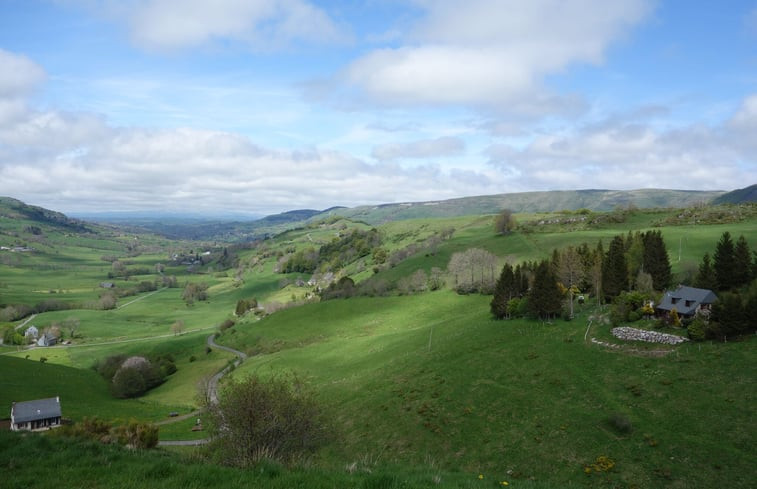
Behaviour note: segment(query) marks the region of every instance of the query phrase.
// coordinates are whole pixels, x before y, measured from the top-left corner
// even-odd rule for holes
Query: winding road
[[[208,383],[208,395],[212,403],[218,402],[217,394],[218,385],[222,377],[234,368],[238,367],[242,362],[248,358],[248,355],[238,350],[215,343],[215,333],[207,337],[207,346],[232,353],[237,356],[233,363],[225,367],[211,378]],[[158,446],[194,446],[206,444],[211,440],[208,438],[195,440],[167,440],[158,442]],[[201,411],[196,411],[191,413],[160,422],[155,424],[162,425],[180,421],[198,415]]]

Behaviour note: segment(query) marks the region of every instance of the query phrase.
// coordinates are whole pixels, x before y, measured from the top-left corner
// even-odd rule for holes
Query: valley
[[[513,487],[749,487],[754,479],[755,336],[750,334],[727,341],[688,342],[675,347],[622,342],[610,334],[611,306],[586,288],[571,320],[521,317],[495,321],[490,311],[491,293],[457,294],[450,262],[456,253],[482,249],[496,258],[492,266],[497,277],[503,265],[549,260],[555,250],[603,243],[605,251],[615,236],[653,230],[663,237],[675,283],[691,283],[705,253],[712,254],[724,230],[757,248],[757,209],[754,203],[651,207],[525,209],[514,214],[518,227],[503,236],[494,231],[497,206],[486,212],[460,207],[443,215],[381,213],[369,218],[361,209],[335,209],[319,215],[305,214],[257,240],[242,231],[216,230],[200,239],[161,236],[157,231],[78,221],[1,200],[0,208],[0,326],[5,332],[0,350],[0,418],[7,417],[12,401],[60,396],[64,415],[75,423],[94,415],[118,424],[131,418],[159,425],[160,441],[202,439],[208,433],[191,430],[195,416],[171,424],[169,414],[187,415],[201,408],[197,387],[236,359],[234,353],[206,345],[211,333],[218,344],[244,352],[250,357],[228,374],[228,381],[293,371],[315,389],[334,436],[308,459],[291,465],[270,461],[249,470],[212,466],[213,454],[202,447],[160,448],[154,456],[77,445],[70,450],[89,451],[131,475],[124,487],[245,487],[241,481],[248,476],[264,487],[502,487],[504,481]],[[171,357],[177,370],[143,395],[129,400],[113,397],[107,381],[92,367],[111,355]],[[12,448],[17,442],[46,457],[45,442],[0,435],[0,464],[17,463]],[[59,334],[56,346],[30,348],[13,336],[31,326]],[[105,475],[75,466],[72,462],[70,479],[85,487]],[[30,476],[22,470],[13,472],[17,485]],[[665,331],[687,337],[685,328],[665,327]],[[591,338],[621,346],[617,350],[591,342]],[[241,300],[256,303],[239,311]]]

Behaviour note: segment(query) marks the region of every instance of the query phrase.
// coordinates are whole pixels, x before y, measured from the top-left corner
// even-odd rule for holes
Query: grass
[[[340,440],[322,455],[327,465],[340,460],[357,461],[361,456],[391,463],[420,466],[430,459],[442,469],[516,475],[513,479],[545,481],[551,484],[584,483],[647,487],[670,485],[674,487],[708,486],[726,483],[733,487],[749,487],[755,473],[751,463],[756,431],[752,427],[754,394],[754,339],[734,344],[683,345],[664,358],[648,358],[607,351],[583,341],[588,310],[574,322],[493,321],[488,316],[487,297],[458,297],[448,291],[413,297],[333,301],[283,312],[249,326],[238,326],[238,332],[222,338],[235,346],[261,349],[268,354],[249,359],[234,375],[291,369],[306,374],[334,415],[336,425],[342,427]],[[612,458],[613,470],[588,476],[583,472],[601,456]],[[607,422],[614,415],[625,417],[634,429],[621,434]]]
[[[108,448],[77,447],[67,455],[70,466],[61,477],[75,486],[112,485],[127,487],[238,487],[245,482],[270,487],[491,487],[507,477],[513,487],[671,487],[714,486],[749,487],[754,478],[754,337],[738,343],[681,345],[666,357],[654,358],[630,352],[657,348],[641,344],[618,352],[583,342],[590,308],[572,322],[492,321],[488,313],[488,296],[457,296],[447,290],[410,297],[360,298],[325,302],[279,312],[258,322],[248,315],[218,340],[254,354],[233,375],[295,369],[317,387],[333,418],[338,441],[324,448],[305,470],[266,466],[255,472],[203,465],[160,452],[152,461]],[[229,318],[239,298],[286,302],[306,289],[278,287],[283,276],[273,272],[279,250],[326,244],[345,221],[292,231],[267,241],[261,249],[240,251],[242,281],[235,280],[236,272],[189,274],[185,267],[169,266],[166,273],[179,275],[179,283],[204,281],[210,285],[210,300],[187,306],[180,298],[181,288],[121,299],[119,303],[145,298],[114,311],[72,310],[40,314],[33,321],[39,328],[73,316],[81,320],[76,346],[16,352],[10,347],[0,347],[0,408],[18,400],[61,395],[65,416],[77,419],[94,413],[109,419],[165,420],[169,411],[192,412],[196,381],[222,367],[232,355],[219,351],[205,352],[205,339],[222,320]],[[675,211],[637,211],[625,221],[578,230],[557,224],[534,228],[535,232],[495,236],[491,216],[411,220],[380,225],[385,247],[391,251],[420,242],[444,228],[455,227],[454,237],[378,274],[393,282],[420,269],[445,268],[452,254],[474,246],[488,249],[503,260],[528,260],[548,257],[553,249],[611,239],[614,235],[649,229]],[[34,243],[37,252],[0,255],[0,300],[35,304],[46,297],[81,302],[96,298],[110,268],[101,255],[125,256],[134,236],[70,236],[47,230],[44,242]],[[180,370],[140,400],[113,400],[101,378],[89,368],[98,359],[113,354],[172,353]],[[729,225],[661,226],[675,273],[684,276],[715,244],[725,229],[733,235],[757,236],[757,223],[753,219]],[[14,468],[10,487],[33,484],[32,468],[22,469],[9,446],[16,444],[34,453],[60,449],[56,441],[2,437],[0,467]],[[150,268],[166,259],[181,244],[140,236],[144,251],[133,263]],[[204,436],[190,430],[194,418],[160,428],[164,440]],[[359,280],[372,274],[370,257],[360,265],[351,264],[346,271]],[[594,323],[590,335],[614,342],[607,327]],[[169,328],[177,319],[185,322],[185,331],[208,328],[174,337]],[[91,468],[94,459],[112,463],[112,476]],[[54,479],[42,477],[36,487],[52,487]],[[548,215],[517,216],[537,220]]]
[[[22,434],[1,430],[0,435],[0,466],[3,470],[3,487],[10,489],[51,489],[60,487],[62,482],[68,487],[100,487],[176,489],[229,489],[257,487],[272,489],[331,489],[338,487],[373,489],[435,488],[442,489],[454,488],[471,489],[502,487],[500,483],[506,475],[485,474],[484,479],[479,479],[477,474],[444,471],[432,466],[413,468],[394,466],[377,466],[373,461],[365,460],[360,464],[346,466],[335,469],[323,469],[314,467],[287,468],[272,462],[265,462],[248,469],[236,469],[197,460],[198,449],[133,451],[117,447],[36,434]],[[524,481],[515,486],[527,489],[545,489],[552,486],[532,481]],[[38,464],[31,464],[28,460],[45,460],[45,465],[56,470],[39,470]],[[581,487],[572,483],[560,486],[569,489]]]

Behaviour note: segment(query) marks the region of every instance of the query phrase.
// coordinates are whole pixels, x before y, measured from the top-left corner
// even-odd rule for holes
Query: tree
[[[699,265],[698,272],[695,278],[694,283],[695,287],[699,288],[712,290],[716,289],[717,285],[714,269],[711,262],[709,252],[704,254],[701,264]]]
[[[80,321],[78,318],[70,317],[61,322],[60,326],[68,332],[71,339],[75,338],[76,333],[78,330],[80,325]]]
[[[638,274],[635,281],[635,290],[649,296],[651,296],[654,291],[654,285],[652,276],[648,273],[644,272],[643,270],[639,270]]]
[[[628,289],[628,272],[625,257],[623,236],[617,235],[612,240],[605,258],[602,277],[603,291],[606,299],[611,299],[617,296],[623,291]]]
[[[515,279],[513,267],[507,262],[502,269],[500,276],[496,283],[492,300],[490,304],[490,309],[494,317],[498,319],[502,319],[509,316],[508,311],[508,302],[514,297],[515,283]]]
[[[495,281],[494,277],[497,260],[496,256],[485,250],[477,248],[472,248],[465,251],[453,254],[448,265],[449,272],[453,275],[455,282],[455,290],[460,294],[477,292],[484,293],[490,293],[493,289]]]
[[[497,216],[495,220],[495,231],[497,234],[506,235],[513,231],[516,227],[516,223],[515,219],[511,210],[507,209],[503,209]]]
[[[672,279],[671,267],[668,255],[661,232],[662,231],[650,231],[642,234],[643,248],[643,271],[652,275],[653,285],[655,290],[664,290],[670,283]]]
[[[183,320],[176,320],[171,326],[171,332],[175,335],[181,335],[184,329],[184,324]]]
[[[196,301],[202,301],[207,300],[208,296],[207,292],[208,286],[206,283],[196,283],[190,282],[186,284],[181,296],[184,301],[189,305],[193,304],[195,300]]]
[[[580,282],[583,274],[583,268],[581,258],[578,252],[574,247],[570,246],[559,254],[557,269],[558,278],[565,286],[568,290],[569,296],[570,317],[574,317],[573,302],[573,291]]]
[[[207,425],[216,448],[223,459],[236,466],[248,466],[266,458],[285,462],[311,453],[325,441],[328,432],[326,419],[313,390],[306,385],[294,374],[286,375],[279,374],[268,378],[252,375],[240,380],[232,378],[222,389],[216,402],[206,393],[201,400],[207,413]]]
[[[718,290],[726,291],[732,289],[735,284],[734,280],[736,263],[734,253],[734,246],[729,232],[727,231],[722,234],[721,238],[717,244],[715,253],[713,266],[715,273],[716,282]]]
[[[598,306],[602,303],[603,278],[604,260],[604,253],[602,243],[603,242],[599,241],[596,248],[592,254],[591,258],[588,264],[589,268],[588,273],[591,279],[591,283],[594,290]]]
[[[718,295],[718,300],[712,305],[712,320],[719,324],[720,339],[724,339],[728,337],[735,336],[745,333],[749,328],[749,321],[740,295],[735,293],[727,292]]]
[[[529,312],[534,316],[541,319],[548,319],[556,316],[560,313],[562,296],[559,288],[557,284],[557,280],[550,262],[545,260],[539,263],[536,268],[534,274],[534,281],[528,296],[528,300]]]
[[[752,278],[751,255],[748,243],[743,235],[741,235],[735,244],[734,253],[734,270],[733,285],[736,287],[740,287],[749,284]]]

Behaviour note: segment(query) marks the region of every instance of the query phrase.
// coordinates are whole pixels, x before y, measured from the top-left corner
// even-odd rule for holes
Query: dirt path
[[[36,314],[33,314],[30,316],[25,320],[14,328],[16,330],[18,330],[23,327],[31,321],[36,317]]]
[[[166,289],[168,287],[164,287],[162,288],[157,290],[149,293],[119,306],[115,309],[121,309],[129,305],[144,299],[160,292]]]
[[[215,333],[208,336],[206,342],[209,347],[232,353],[237,356],[232,365],[228,365],[223,369],[214,375],[208,382],[208,395],[214,404],[218,401],[217,395],[218,385],[222,377],[232,370],[240,365],[244,360],[248,358],[248,355],[238,350],[215,343]],[[210,439],[206,438],[198,440],[167,440],[158,442],[158,446],[195,446],[208,443]],[[201,411],[196,411],[191,413],[166,420],[156,423],[158,425],[163,425],[185,420],[191,417],[199,415]]]

